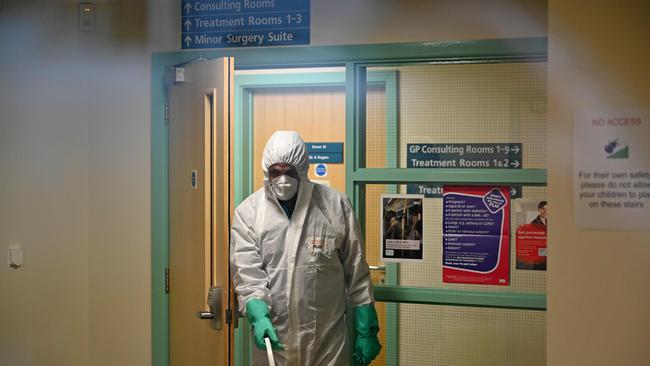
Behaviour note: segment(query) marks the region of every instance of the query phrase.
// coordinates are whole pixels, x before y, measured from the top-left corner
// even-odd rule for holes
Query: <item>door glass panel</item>
[[[546,365],[546,311],[516,310],[409,304],[399,304],[397,325],[399,337],[398,365],[448,365],[463,366],[467,365],[538,366]]]
[[[546,62],[505,62],[500,63],[414,64],[387,67],[383,66],[367,67],[366,125],[364,138],[365,160],[361,167],[373,168],[408,167],[407,145],[420,143],[441,144],[522,143],[521,161],[517,162],[516,168],[545,168],[546,120]]]
[[[385,82],[381,83],[379,82],[369,83],[367,87],[366,96],[367,113],[366,114],[366,134],[365,155],[367,167],[375,168],[396,167],[396,155],[388,149],[387,143],[389,145],[396,137],[391,135],[390,127],[388,123],[390,120],[387,116],[387,107],[394,106],[395,98],[392,93],[387,94],[387,88],[390,93],[392,85]],[[377,81],[380,76],[391,76],[393,73],[382,73],[372,72]]]
[[[409,155],[409,144],[434,144],[462,146],[466,151],[489,144],[514,147],[520,151],[505,153],[508,166],[498,166],[498,160],[491,166],[442,166],[446,168],[469,168],[542,169],[546,167],[545,151],[546,139],[546,62],[493,62],[492,63],[416,64],[366,67],[367,76],[361,168],[420,168],[413,161],[413,152]],[[442,279],[442,197],[431,193],[430,184],[364,184],[362,191],[363,213],[362,217],[369,263],[377,268],[371,276],[376,285],[509,293],[545,294],[546,271],[517,269],[515,236],[517,225],[528,222],[536,204],[547,199],[545,186],[513,186],[517,191],[511,202],[510,265],[510,286],[444,283]],[[388,364],[421,365],[427,364],[456,365],[497,364],[502,365],[545,365],[546,312],[541,311],[386,303],[384,329],[388,342],[384,350]],[[380,262],[382,217],[380,199],[382,194],[425,193],[429,193],[423,201],[423,242],[424,258],[421,262],[385,263]],[[457,152],[456,165],[462,159],[471,160]]]

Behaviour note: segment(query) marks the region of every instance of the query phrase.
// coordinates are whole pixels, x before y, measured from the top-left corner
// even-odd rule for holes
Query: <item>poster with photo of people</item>
[[[382,234],[381,245],[381,261],[386,262],[398,262],[419,261],[423,260],[423,195],[413,195],[404,194],[400,195],[381,195],[381,212],[382,214],[380,228]]]

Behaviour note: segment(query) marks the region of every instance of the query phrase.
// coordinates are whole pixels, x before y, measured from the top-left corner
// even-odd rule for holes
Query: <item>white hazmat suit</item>
[[[308,157],[304,142],[295,131],[277,131],[267,142],[263,155],[264,187],[254,193],[239,205],[235,211],[231,234],[231,273],[241,312],[245,312],[247,301],[255,298],[263,300],[270,306],[271,320],[285,349],[273,352],[277,365],[349,365],[349,347],[345,317],[347,298],[353,307],[374,303],[373,292],[368,266],[364,258],[362,234],[350,203],[344,196],[332,189],[309,181],[307,177]],[[277,163],[288,163],[297,169],[300,181],[295,208],[289,220],[271,189],[268,174],[269,167]],[[267,365],[267,359],[264,351],[253,348],[254,365]]]

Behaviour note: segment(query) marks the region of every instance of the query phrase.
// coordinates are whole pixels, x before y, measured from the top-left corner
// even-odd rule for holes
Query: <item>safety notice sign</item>
[[[574,127],[574,169],[575,189],[574,196],[575,218],[577,226],[586,229],[650,230],[650,108],[623,108],[619,109],[587,109],[576,111]]]

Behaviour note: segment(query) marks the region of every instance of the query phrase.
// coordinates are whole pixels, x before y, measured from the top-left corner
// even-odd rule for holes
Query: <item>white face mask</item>
[[[299,181],[293,178],[286,175],[281,175],[270,182],[271,188],[274,194],[279,200],[286,201],[292,199],[298,191]]]

